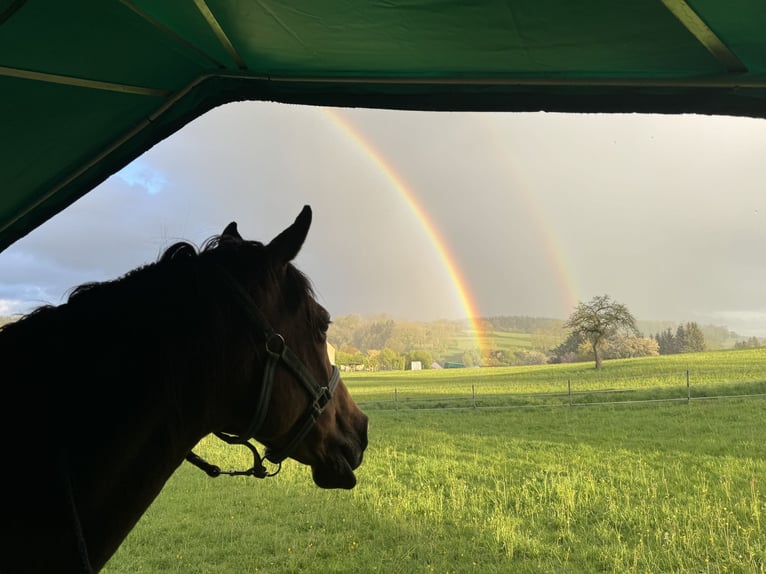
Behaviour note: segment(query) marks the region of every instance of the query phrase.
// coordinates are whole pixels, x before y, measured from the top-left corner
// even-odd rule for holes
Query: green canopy
[[[0,251],[76,200],[155,144],[216,105],[239,100],[263,100],[317,105],[429,110],[468,110],[693,113],[766,117],[766,12],[762,0],[281,0],[0,0],[0,173]]]

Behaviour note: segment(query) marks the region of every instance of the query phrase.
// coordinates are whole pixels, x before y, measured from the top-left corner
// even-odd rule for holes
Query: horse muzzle
[[[331,489],[341,488],[350,489],[356,485],[357,479],[354,471],[362,464],[364,452],[368,445],[368,417],[360,412],[361,417],[355,434],[327,450],[326,455],[322,461],[312,466],[312,476],[316,485],[322,488]]]

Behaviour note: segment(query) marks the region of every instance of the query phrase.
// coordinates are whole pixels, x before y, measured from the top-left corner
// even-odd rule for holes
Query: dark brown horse
[[[2,505],[0,509],[0,572],[90,572],[103,567],[185,458],[200,463],[190,450],[210,432],[231,443],[253,438],[266,446],[265,458],[276,463],[289,456],[311,467],[315,483],[322,488],[353,488],[367,441],[367,418],[356,406],[327,356],[326,339],[330,316],[315,300],[308,279],[291,263],[304,242],[312,219],[307,205],[292,225],[267,245],[242,239],[233,223],[198,251],[186,242],[171,246],[157,262],[137,269],[114,281],[80,286],[62,306],[41,308],[0,330],[0,379],[2,386]],[[268,475],[254,447],[256,455],[251,475]]]

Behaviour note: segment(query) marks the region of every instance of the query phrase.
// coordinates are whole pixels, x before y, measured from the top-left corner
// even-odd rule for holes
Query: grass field
[[[497,410],[391,410],[370,408],[370,445],[354,491],[323,491],[313,486],[308,469],[289,462],[275,479],[210,478],[186,464],[181,467],[104,571],[109,573],[158,572],[210,573],[375,572],[766,572],[766,398],[733,398],[715,401]],[[700,355],[699,372],[760,375],[764,353]],[[442,371],[444,385],[457,384],[462,377],[494,376],[520,385],[537,384],[547,377],[534,370],[496,374],[491,370]],[[348,377],[353,394],[360,400],[386,393],[385,384],[404,385],[408,378]],[[206,438],[200,451],[223,466],[247,466],[247,453]],[[606,363],[615,380],[626,381],[650,365]]]
[[[483,369],[450,369],[407,372],[352,373],[344,375],[344,380],[354,386],[354,397],[361,406],[368,408],[427,408],[476,406],[483,407],[547,405],[551,406],[569,404],[571,387],[573,404],[623,400],[672,399],[685,399],[689,390],[693,398],[721,394],[757,394],[766,392],[766,348],[760,348],[606,361],[600,370],[595,370],[592,363],[583,363]],[[687,371],[690,388],[687,390]]]

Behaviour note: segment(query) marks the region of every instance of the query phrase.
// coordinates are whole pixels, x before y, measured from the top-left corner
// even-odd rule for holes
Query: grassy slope
[[[679,396],[686,396],[686,373],[688,369],[693,393],[707,393],[710,385],[745,383],[757,383],[766,381],[766,348],[737,350],[713,351],[701,353],[606,361],[601,370],[595,370],[592,363],[584,363],[479,369],[455,369],[344,374],[344,380],[354,387],[354,397],[362,404],[380,403],[392,400],[395,388],[399,400],[471,396],[473,386],[478,396],[498,396],[528,393],[567,393],[569,381],[574,393],[611,391],[630,388],[632,393],[647,388],[653,392],[662,388],[672,389]]]

